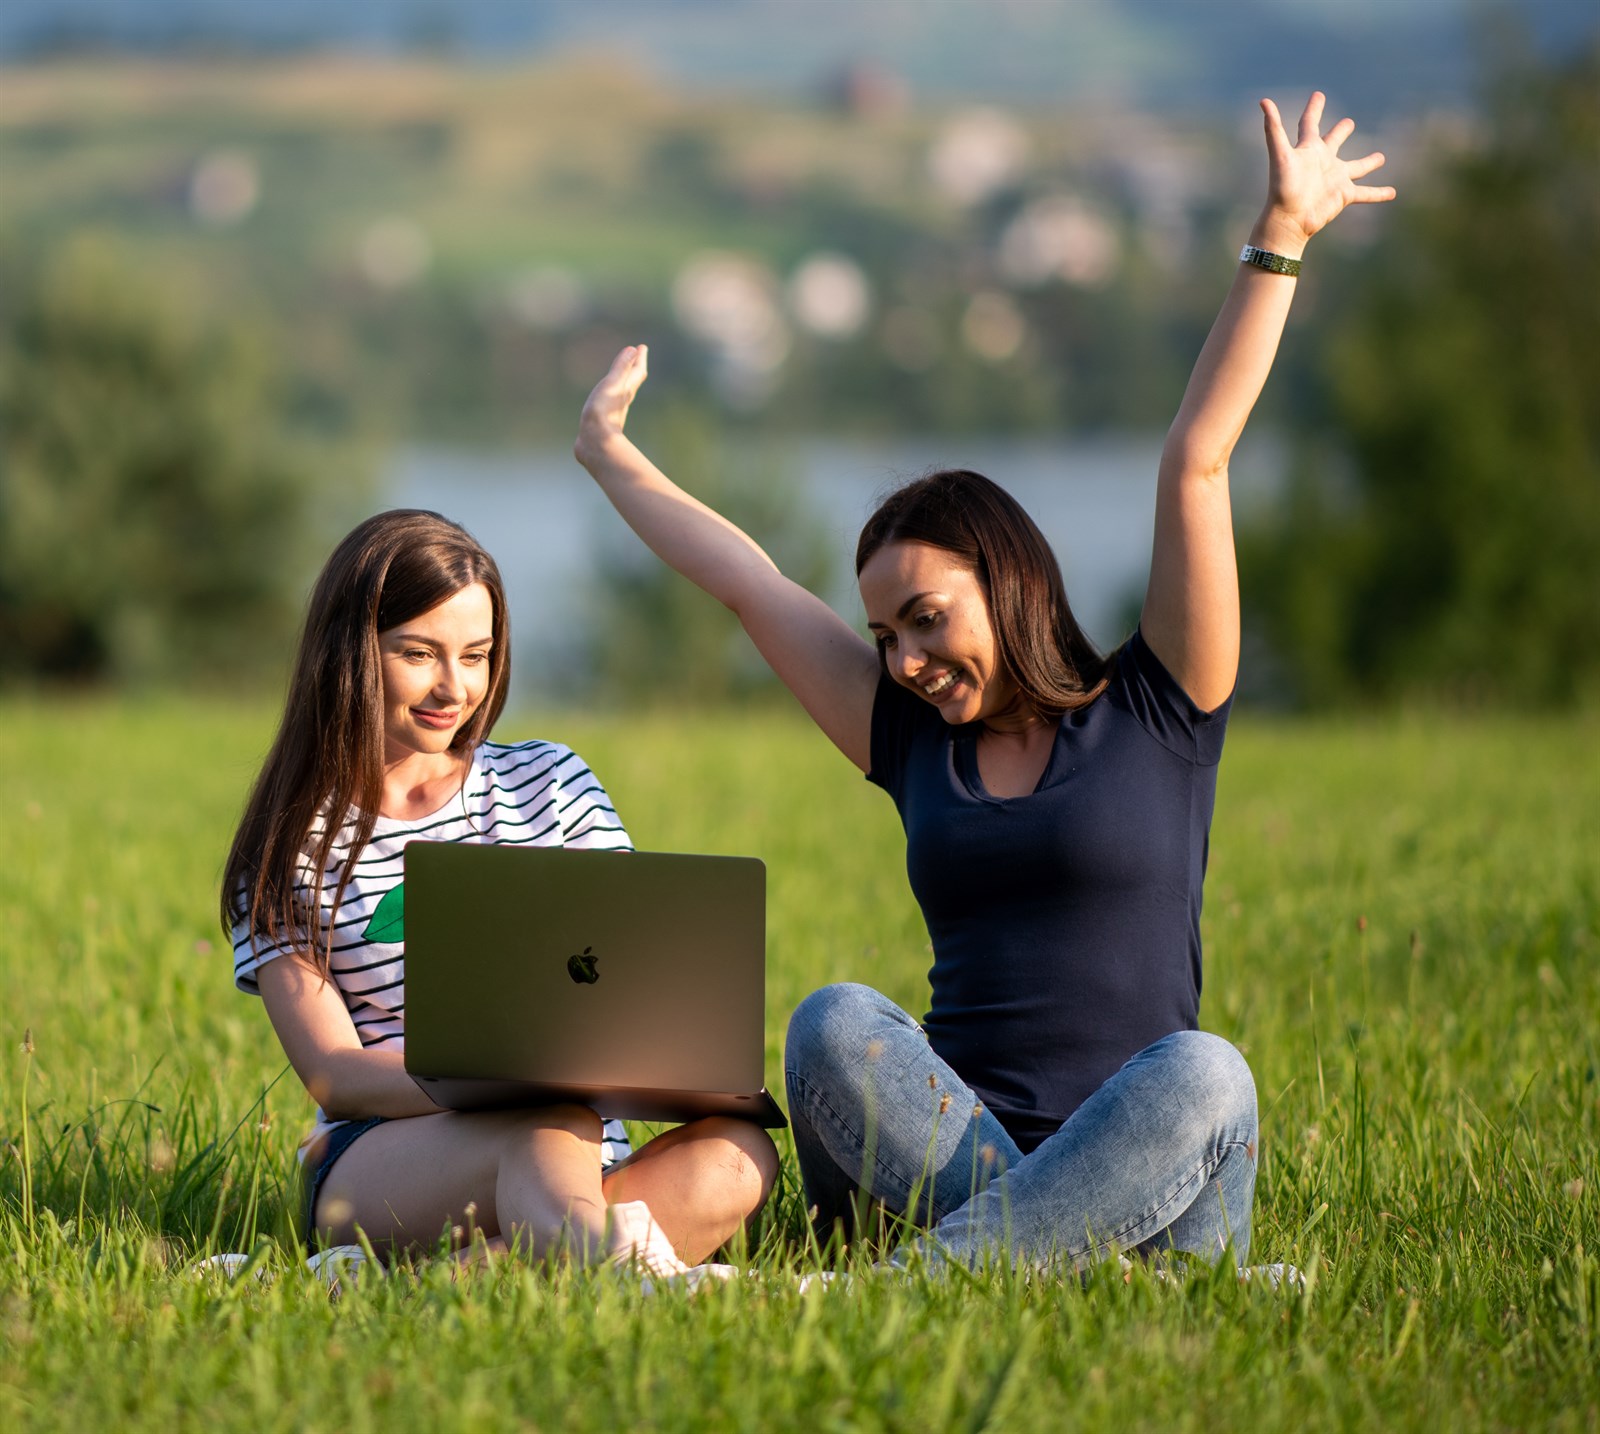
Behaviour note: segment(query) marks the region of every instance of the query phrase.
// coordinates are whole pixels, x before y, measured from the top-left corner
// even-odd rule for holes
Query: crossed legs
[[[785,1075],[794,1137],[807,1196],[824,1231],[848,1213],[860,1190],[923,1229],[895,1258],[913,1253],[975,1265],[994,1259],[1087,1266],[1115,1250],[1176,1249],[1215,1259],[1230,1245],[1241,1267],[1248,1252],[1256,1165],[1257,1120],[1254,1082],[1240,1053],[1219,1037],[1184,1030],[1164,1038],[1129,1059],[1055,1134],[1025,1156],[971,1089],[935,1055],[913,1020],[886,998],[864,986],[838,984],[809,996],[790,1021]],[[699,1263],[735,1234],[768,1197],[778,1166],[772,1142],[761,1128],[736,1120],[701,1120],[658,1137],[609,1170],[600,1170],[600,1119],[580,1106],[531,1111],[430,1115],[384,1123],[361,1136],[326,1174],[315,1212],[318,1233],[331,1242],[348,1242],[359,1228],[378,1247],[430,1246],[448,1229],[460,1240],[470,1225],[497,1251],[515,1242],[538,1258],[559,1250],[584,1261],[607,1253],[609,1204],[643,1200],[686,1264]]]
[[[913,1019],[886,998],[863,985],[825,987],[804,1001],[791,1021],[786,1051],[786,1079],[795,1143],[808,1200],[824,1230],[847,1212],[859,1189],[925,1230],[894,1256],[900,1263],[915,1249],[926,1257],[975,1265],[994,1259],[1087,1266],[1115,1250],[1178,1249],[1216,1259],[1230,1244],[1241,1267],[1248,1252],[1256,1165],[1257,1119],[1254,1082],[1240,1053],[1218,1036],[1182,1030],[1136,1054],[1042,1144],[1025,1156],[975,1094],[933,1051]]]
[[[359,1229],[378,1250],[434,1245],[447,1230],[460,1245],[475,1228],[494,1254],[514,1244],[537,1259],[559,1251],[582,1263],[605,1256],[613,1237],[606,1214],[610,1204],[643,1200],[685,1264],[698,1264],[731,1238],[765,1202],[779,1166],[771,1139],[759,1126],[733,1119],[705,1119],[666,1132],[607,1170],[601,1169],[599,1117],[585,1107],[556,1106],[536,1110],[433,1114],[386,1122],[361,1135],[327,1172],[314,1211],[317,1235],[332,1244],[353,1241]]]

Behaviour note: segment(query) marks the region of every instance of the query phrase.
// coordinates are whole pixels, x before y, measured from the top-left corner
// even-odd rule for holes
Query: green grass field
[[[1264,1121],[1254,1260],[1293,1260],[1311,1275],[1303,1296],[1199,1276],[1174,1286],[1104,1268],[1085,1284],[991,1274],[797,1293],[793,1273],[809,1264],[791,1166],[746,1259],[758,1277],[695,1298],[517,1265],[456,1285],[434,1264],[413,1278],[365,1279],[332,1304],[283,1236],[286,1175],[310,1112],[256,1001],[236,994],[214,916],[215,884],[231,825],[269,734],[265,713],[205,705],[10,702],[0,707],[0,1233],[0,1424],[7,1428],[564,1429],[1594,1429],[1600,1426],[1600,970],[1600,746],[1593,722],[1235,723],[1222,773],[1207,903],[1205,1025],[1240,1044],[1255,1069]],[[927,939],[905,886],[893,808],[796,717],[508,720],[499,736],[554,735],[578,747],[607,782],[640,847],[761,854],[770,866],[768,1080],[775,1083],[785,1014],[806,991],[835,978],[867,979],[916,1011],[924,1006]],[[186,1272],[197,1255],[254,1248],[271,1279],[230,1284]]]

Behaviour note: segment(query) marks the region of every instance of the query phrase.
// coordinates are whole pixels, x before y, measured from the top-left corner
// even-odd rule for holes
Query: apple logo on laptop
[[[592,947],[586,946],[581,954],[575,954],[569,957],[567,964],[568,973],[573,982],[581,984],[594,984],[600,979],[596,967],[599,958],[592,953]]]

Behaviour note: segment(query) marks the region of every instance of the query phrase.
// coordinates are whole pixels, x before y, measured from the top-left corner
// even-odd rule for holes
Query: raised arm
[[[624,349],[589,397],[582,414],[575,454],[628,524],[663,561],[733,611],[767,662],[833,743],[863,771],[869,770],[871,709],[879,671],[874,649],[822,600],[785,577],[753,539],[670,481],[624,434],[627,413],[647,373],[647,349],[642,345]]]
[[[1200,355],[1164,447],[1159,473],[1151,573],[1140,626],[1147,644],[1202,710],[1218,707],[1234,689],[1239,653],[1239,598],[1228,486],[1230,456],[1270,372],[1298,280],[1243,261]],[[1269,165],[1269,190],[1266,204],[1248,239],[1251,248],[1298,261],[1309,239],[1350,204],[1392,200],[1393,188],[1360,186],[1355,182],[1385,162],[1381,153],[1344,161],[1337,154],[1356,126],[1344,118],[1323,137],[1319,131],[1326,97],[1316,91],[1301,116],[1298,141],[1291,145],[1274,102],[1262,100]]]

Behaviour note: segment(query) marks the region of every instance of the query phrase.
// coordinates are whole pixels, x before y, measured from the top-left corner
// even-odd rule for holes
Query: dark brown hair
[[[345,823],[354,818],[352,838],[337,876],[332,905],[336,914],[357,857],[374,830],[382,795],[383,717],[379,633],[431,610],[472,584],[484,584],[492,599],[493,623],[489,685],[483,701],[452,741],[451,749],[470,753],[490,732],[505,703],[509,668],[509,627],[502,581],[494,560],[463,528],[431,511],[403,509],[376,514],[356,527],[332,553],[314,586],[277,736],[248,800],[224,870],[220,908],[225,931],[243,919],[252,935],[268,944],[290,943],[326,975],[331,947],[331,928],[322,931],[319,915],[331,853]]]
[[[950,552],[976,574],[989,604],[1000,660],[1025,699],[1044,716],[1054,718],[1088,704],[1104,689],[1110,665],[1083,632],[1070,610],[1058,561],[1044,536],[1017,501],[997,484],[975,472],[957,469],[936,471],[900,487],[881,503],[861,531],[856,554],[856,575],[880,549],[896,541],[920,542]]]

